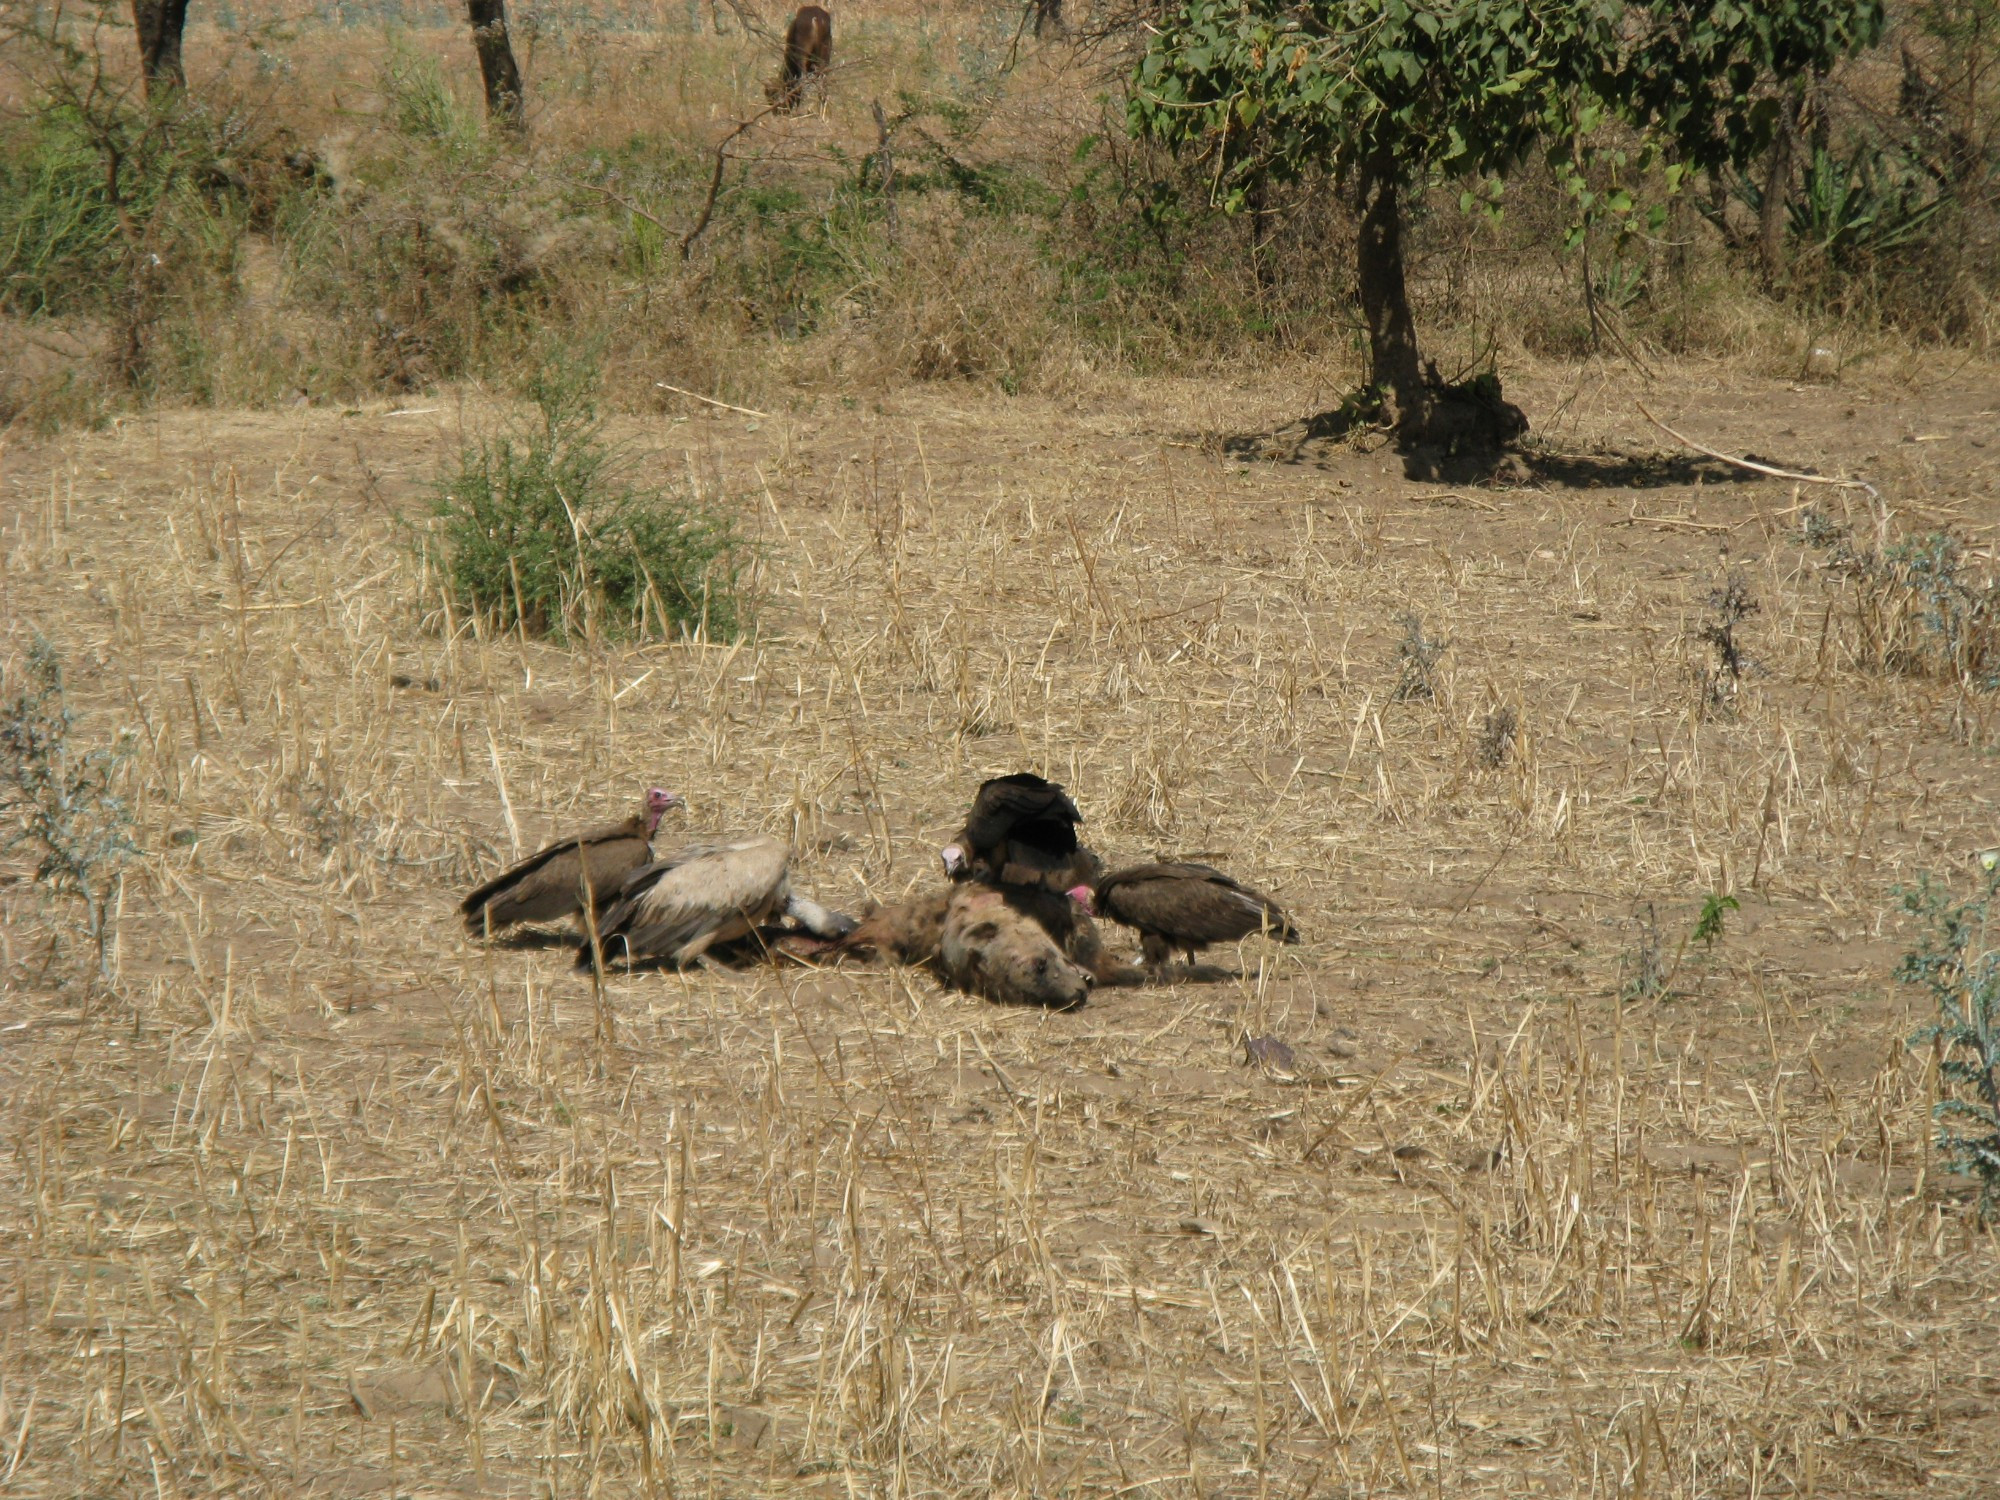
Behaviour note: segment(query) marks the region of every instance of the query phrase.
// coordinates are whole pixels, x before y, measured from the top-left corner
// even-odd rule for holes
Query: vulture
[[[916,966],[934,963],[940,949],[947,907],[953,892],[948,890],[873,909],[837,946],[842,953],[873,953],[901,966]]]
[[[789,890],[790,847],[779,838],[756,836],[728,842],[692,845],[630,873],[597,926],[597,945],[606,958],[661,958],[680,966],[694,962],[714,946],[749,936],[775,917],[786,916],[816,938],[837,938],[849,932],[852,922]],[[587,938],[578,948],[577,967],[589,968],[593,963],[592,944]]]
[[[1097,856],[1080,845],[1075,832],[1082,815],[1061,786],[1032,773],[1022,772],[987,780],[980,786],[963,831],[940,854],[952,880],[977,879],[1003,885],[1039,885],[1059,894],[1080,883],[1092,883],[1103,871]]]
[[[1012,905],[1001,890],[981,883],[960,885],[948,896],[937,962],[945,982],[955,988],[999,1002],[1069,1010],[1082,1005],[1094,980],[1085,970],[1072,963],[1041,923]]]
[[[1173,949],[1183,951],[1192,965],[1197,951],[1213,943],[1230,942],[1264,930],[1285,943],[1298,943],[1300,934],[1288,916],[1269,897],[1202,863],[1160,862],[1135,866],[1103,876],[1090,891],[1080,888],[1071,894],[1081,902],[1087,898],[1089,909],[1140,932],[1147,965],[1162,966]]]
[[[472,891],[459,905],[469,933],[480,936],[520,922],[548,922],[582,914],[588,891],[598,912],[610,905],[625,878],[651,858],[650,841],[666,809],[685,805],[682,797],[656,787],[647,791],[639,810],[621,822],[604,825],[551,844]]]

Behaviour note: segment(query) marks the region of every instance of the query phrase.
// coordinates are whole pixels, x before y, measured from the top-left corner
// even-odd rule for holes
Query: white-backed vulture
[[[655,787],[646,792],[639,809],[626,819],[556,841],[476,888],[459,904],[469,933],[490,934],[520,922],[554,922],[583,913],[587,891],[600,913],[615,899],[624,880],[651,858],[650,840],[666,810],[685,804],[680,796]]]
[[[788,872],[791,848],[779,838],[758,836],[727,842],[689,846],[630,874],[597,928],[597,945],[606,960],[661,958],[679,966],[693,962],[714,946],[746,937],[781,913],[818,938],[838,938],[850,929],[848,920],[791,891]],[[578,966],[588,968],[594,959],[588,937],[578,950]]]
[[[1067,958],[1040,922],[1009,903],[1004,892],[990,885],[972,882],[953,889],[946,908],[939,950],[939,970],[947,985],[999,1002],[1068,1010],[1083,1004],[1093,980]]]
[[[1184,952],[1192,965],[1197,951],[1215,943],[1233,942],[1261,931],[1285,943],[1297,943],[1301,937],[1294,923],[1271,898],[1206,865],[1188,862],[1157,862],[1135,866],[1103,876],[1090,894],[1093,911],[1140,932],[1147,965],[1163,966],[1172,950]]]

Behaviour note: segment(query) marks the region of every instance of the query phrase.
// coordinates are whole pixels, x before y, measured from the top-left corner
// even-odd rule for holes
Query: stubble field
[[[447,605],[416,544],[436,471],[496,415],[468,396],[269,414],[163,413],[3,454],[0,605],[10,689],[37,630],[62,650],[83,743],[133,728],[136,836],[107,994],[17,854],[0,887],[0,1489],[25,1495],[1885,1495],[2000,1494],[2000,1259],[1928,1147],[1935,1069],[1904,1041],[1928,1016],[1890,975],[1910,937],[1891,890],[1926,869],[1970,885],[1973,852],[1996,843],[1992,697],[1869,665],[1844,583],[1800,537],[1808,505],[1864,542],[1953,527],[1990,570],[2000,458],[1990,368],[1881,367],[1808,388],[1726,366],[1685,365],[1650,385],[1595,367],[1508,375],[1548,446],[1520,487],[1446,489],[1283,424],[1318,405],[1304,371],[1228,382],[1098,380],[1061,402],[938,386],[756,419],[702,408],[619,426],[656,474],[726,505],[760,539],[754,630],[738,642],[556,646],[491,635]],[[455,895],[547,832],[615,815],[651,781],[689,796],[659,837],[769,830],[793,839],[798,885],[845,910],[925,885],[979,778],[1032,767],[1068,784],[1112,863],[1161,851],[1204,857],[1277,893],[1308,941],[1227,955],[1238,982],[1100,993],[1073,1015],[999,1009],[903,972],[803,968],[614,977],[598,995],[558,947],[479,947],[458,928]],[[1634,404],[1730,452],[1869,478],[1883,494],[1747,477],[1667,450]],[[1739,620],[1740,681],[1702,634],[1734,569],[1757,608]],[[1739,898],[1712,946],[1687,939],[1710,892]],[[1244,1037],[1282,1038],[1290,1066],[1250,1066]]]

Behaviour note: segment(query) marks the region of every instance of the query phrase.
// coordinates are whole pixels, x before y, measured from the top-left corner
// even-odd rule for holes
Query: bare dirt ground
[[[937,387],[759,420],[692,407],[623,427],[660,477],[721,498],[761,537],[758,628],[742,642],[576,648],[489,638],[445,604],[412,546],[432,476],[492,411],[447,398],[345,411],[163,414],[3,455],[0,606],[10,675],[38,629],[62,649],[86,742],[132,726],[138,843],[121,904],[115,993],[92,995],[19,856],[0,883],[0,1488],[11,1494],[615,1495],[2000,1494],[2000,1258],[1928,1147],[1935,1070],[1904,1045],[1925,1003],[1890,977],[1908,935],[1890,891],[1927,869],[1969,885],[1970,855],[1999,841],[1991,696],[1867,666],[1843,585],[1799,539],[1808,504],[1871,540],[1956,528],[1985,572],[2000,516],[2000,379],[1986,367],[1865,373],[1822,387],[1691,365],[1648,385],[1598,369],[1509,376],[1552,450],[1518,489],[1414,485],[1390,458],[1305,438],[1303,378],[1105,383],[1062,403]],[[795,840],[799,885],[848,909],[922,885],[981,776],[1033,766],[1069,784],[1104,855],[1196,854],[1275,891],[1307,931],[1301,947],[1243,951],[1239,983],[1102,993],[1074,1015],[1006,1011],[890,971],[638,974],[594,994],[559,947],[479,948],[457,929],[455,895],[546,831],[618,813],[651,780],[687,793],[692,810],[661,834],[770,829]],[[1730,451],[1873,481],[1884,501],[1691,463],[1635,413],[1641,398],[1666,423]],[[1739,684],[1699,634],[1732,568],[1750,590]],[[1739,897],[1712,949],[1686,940],[1707,893]],[[1426,675],[1399,653],[1409,615],[1442,651]],[[1291,1067],[1247,1066],[1245,1034],[1283,1038]]]

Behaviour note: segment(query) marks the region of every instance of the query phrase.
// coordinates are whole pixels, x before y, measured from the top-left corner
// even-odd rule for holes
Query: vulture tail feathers
[[[572,838],[555,843],[503,871],[476,888],[463,899],[459,908],[464,918],[467,931],[473,936],[484,936],[487,924],[487,908],[508,890],[536,872],[559,855],[575,851],[579,846],[579,840]],[[493,925],[497,928],[506,924],[508,919],[497,919]]]

